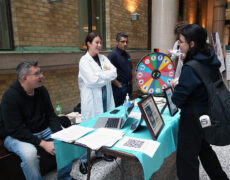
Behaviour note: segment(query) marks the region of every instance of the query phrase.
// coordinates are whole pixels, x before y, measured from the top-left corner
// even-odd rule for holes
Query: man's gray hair
[[[128,34],[127,34],[123,32],[119,32],[121,33],[117,33],[116,37],[116,41],[119,42],[122,36],[123,37],[128,38]]]
[[[20,81],[21,80],[23,75],[29,74],[30,68],[30,67],[35,66],[37,66],[38,63],[37,62],[29,61],[23,61],[25,62],[21,62],[17,67],[16,69],[17,79]]]

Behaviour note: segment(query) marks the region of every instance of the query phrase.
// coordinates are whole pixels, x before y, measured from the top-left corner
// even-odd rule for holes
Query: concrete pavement
[[[91,175],[91,180],[115,180],[120,179],[121,175],[120,167],[123,165],[124,169],[125,180],[142,180],[143,178],[143,171],[141,166],[138,162],[134,162],[126,160],[122,160],[118,158],[117,160],[111,163],[100,160],[97,161],[92,168]],[[166,159],[160,170],[153,174],[153,175],[150,180],[178,180],[177,176],[176,175],[176,170],[175,159],[176,155],[174,152],[171,156]],[[230,179],[230,158],[229,154],[230,150],[230,145],[228,146],[221,147],[213,146],[213,148],[217,154],[218,157],[224,170],[227,174]],[[73,167],[71,174],[75,179],[80,180],[84,180],[86,179],[86,175],[82,175],[79,171],[79,160],[78,160],[74,162]],[[56,171],[52,171],[44,177],[44,180],[57,180]],[[200,180],[210,180],[206,173],[203,169],[201,165],[200,167]]]

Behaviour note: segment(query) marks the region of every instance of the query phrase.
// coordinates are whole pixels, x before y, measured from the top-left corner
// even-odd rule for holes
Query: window
[[[79,30],[80,44],[80,48],[82,49],[86,49],[85,44],[85,37],[87,36],[88,32],[95,31],[100,34],[103,39],[103,48],[107,47],[106,46],[105,42],[106,38],[105,31],[105,0],[79,0]]]
[[[0,0],[0,50],[6,50],[13,49],[13,42],[12,29],[11,20],[10,5],[10,1],[6,0]]]

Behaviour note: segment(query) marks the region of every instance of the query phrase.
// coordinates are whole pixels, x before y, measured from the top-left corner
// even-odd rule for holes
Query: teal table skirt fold
[[[86,149],[78,146],[66,143],[63,142],[58,140],[54,140],[54,144],[56,156],[57,168],[59,170],[66,166],[75,159],[79,158],[82,155],[87,151]]]

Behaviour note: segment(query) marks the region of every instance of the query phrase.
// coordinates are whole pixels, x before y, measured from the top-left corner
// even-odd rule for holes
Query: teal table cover
[[[137,157],[143,168],[144,176],[145,180],[150,179],[153,173],[157,171],[161,166],[166,158],[176,150],[177,142],[178,130],[179,112],[173,116],[170,115],[168,108],[167,107],[162,115],[165,124],[158,137],[157,140],[161,144],[152,158],[141,152],[136,151],[132,151],[114,147],[110,148],[113,150],[117,150],[130,153]],[[84,148],[57,140],[54,140],[54,144],[56,155],[57,166],[58,170],[64,167],[74,160],[78,158],[86,152],[86,148]],[[121,130],[125,132],[125,136],[147,139],[152,139],[144,120],[142,123],[140,128],[135,132],[133,134],[130,130],[131,125],[136,119],[129,118]],[[89,120],[83,122],[79,125],[87,127],[93,127],[95,123],[99,116],[109,116],[111,117],[120,115],[118,114],[113,115],[108,112],[100,115]],[[135,105],[133,111],[139,111],[139,108]],[[122,106],[115,109],[121,109],[122,114]]]

